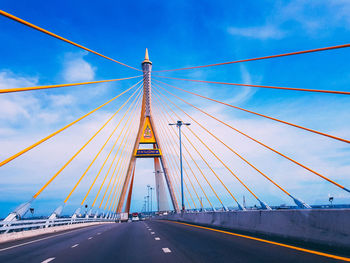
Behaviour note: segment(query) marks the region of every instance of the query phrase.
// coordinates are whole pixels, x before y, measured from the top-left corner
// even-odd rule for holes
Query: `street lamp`
[[[147,196],[144,196],[144,211],[146,215],[147,213]]]
[[[169,125],[176,125],[179,129],[179,136],[180,154],[180,163],[181,181],[181,189],[182,207],[182,212],[186,211],[185,210],[184,200],[183,183],[183,174],[182,157],[182,151],[181,134],[181,126],[184,125],[188,126],[192,124],[188,123],[184,123],[184,122],[179,120],[177,123],[169,123]]]
[[[148,203],[147,206],[148,214],[150,211],[150,205],[149,201],[150,195],[150,187],[151,189],[150,185],[147,185],[148,195],[147,194],[147,199]]]
[[[153,209],[152,200],[152,195],[153,197],[152,191],[155,189],[152,187],[150,187],[151,195],[150,194],[151,200],[150,205],[151,207],[150,211],[152,214]]]

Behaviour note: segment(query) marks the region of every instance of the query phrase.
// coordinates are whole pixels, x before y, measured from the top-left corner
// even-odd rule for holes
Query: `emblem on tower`
[[[143,132],[140,140],[140,144],[155,144],[156,142],[156,140],[154,134],[152,125],[151,125],[149,117],[146,117],[143,128]]]
[[[148,125],[147,126],[144,132],[144,138],[151,139],[152,137],[151,129],[150,129]]]

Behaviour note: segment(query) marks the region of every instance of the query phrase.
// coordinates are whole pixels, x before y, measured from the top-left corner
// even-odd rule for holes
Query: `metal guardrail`
[[[36,229],[48,228],[49,227],[67,225],[84,223],[101,222],[112,222],[116,219],[94,218],[59,218],[57,219],[53,219],[27,220],[5,221],[0,221],[0,234],[11,232],[16,232],[29,230]]]

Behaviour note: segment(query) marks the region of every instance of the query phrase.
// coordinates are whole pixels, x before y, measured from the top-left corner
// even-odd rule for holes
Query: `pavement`
[[[213,229],[208,229],[174,222],[149,220],[129,223],[115,223],[93,226],[11,242],[0,244],[0,262],[12,263],[17,262],[41,262],[45,263],[52,262],[78,263],[99,262],[163,262],[167,263],[178,262],[270,262],[296,262],[345,262],[328,254],[324,255],[318,252],[299,249],[245,237],[234,235]]]

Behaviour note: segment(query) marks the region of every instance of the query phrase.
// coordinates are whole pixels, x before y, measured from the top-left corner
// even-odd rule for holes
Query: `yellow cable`
[[[201,201],[195,188],[186,170],[184,170],[187,177],[190,183],[192,188],[194,191],[199,202],[202,207],[203,207],[202,201]],[[186,163],[190,170],[191,170],[192,174],[194,174],[194,173],[187,160],[185,155],[183,155],[183,157]],[[177,136],[177,134],[172,128],[171,131],[173,131]],[[171,133],[173,139],[174,139],[174,135]],[[159,127],[161,126],[160,124]],[[159,113],[159,110],[158,111]]]
[[[206,164],[208,167],[219,180],[221,182],[222,182],[221,179],[220,180],[215,172],[208,163],[205,159],[193,144],[185,135],[186,138],[193,148],[201,158]],[[221,199],[217,194],[215,190],[214,190],[206,177],[204,177],[207,182],[211,188],[217,198],[220,202],[223,207],[224,207],[224,205]],[[156,94],[155,94],[156,96],[158,95]],[[167,106],[169,107],[168,104]],[[233,198],[235,199],[234,196]]]
[[[212,204],[203,188],[194,172],[193,171],[185,156],[184,155],[184,160],[185,160],[197,182],[197,183],[201,189],[210,206],[214,209],[214,207]],[[186,146],[187,145],[183,143],[184,148],[190,157],[193,163],[195,163],[195,164],[197,168],[200,172],[203,177],[204,178],[205,178],[204,174],[202,170],[197,163]],[[157,107],[158,108],[158,112],[163,115],[162,118],[164,124],[164,119],[166,119],[166,117],[164,113]],[[169,114],[166,111],[166,113],[170,119],[171,118]],[[201,200],[199,199],[201,201],[199,201],[203,208],[203,204]],[[169,121],[165,121],[165,123],[169,123]],[[177,134],[174,130],[173,132],[176,134]]]
[[[192,173],[201,189],[207,200],[209,204],[212,208],[214,208],[207,195],[200,183],[198,179],[192,169],[187,160],[185,156],[184,157],[184,158],[187,164],[192,172]],[[203,172],[195,160],[186,146],[186,144],[183,144],[184,148],[190,157],[193,163],[195,163],[195,164],[197,168],[203,176]],[[164,113],[164,116],[163,113],[157,106],[158,110],[158,113],[162,115],[162,119],[164,123],[164,119],[167,119]],[[166,112],[167,116],[171,119],[170,115]],[[202,201],[200,201],[200,202],[203,208],[203,206]],[[169,123],[169,121],[165,121],[165,123]],[[177,134],[174,130],[172,131],[176,134]]]
[[[2,10],[0,10],[0,14],[6,17],[15,21],[23,24],[34,29],[58,39],[63,41],[80,48],[112,61],[135,70],[140,71],[142,71],[136,68],[135,68],[123,63],[116,60],[103,55],[97,52],[87,48],[81,45],[62,37],[42,28],[37,26],[17,17],[6,12]]]
[[[191,106],[208,116],[223,124],[228,127],[242,135],[257,143],[266,148],[281,156],[290,161],[296,164],[314,174],[331,183],[344,190],[350,193],[350,189],[348,189],[344,186],[317,172],[308,167],[293,159],[287,156],[267,145],[258,140],[239,130],[219,119],[201,109],[186,101],[172,93],[163,88],[156,84],[156,85],[164,90],[168,93],[179,99],[187,104]],[[282,190],[280,187],[279,188]]]
[[[122,95],[130,90],[142,81],[143,80],[141,80],[128,89],[118,95],[110,100],[91,111],[74,121],[60,129],[42,139],[28,147],[8,158],[0,163],[0,167],[4,165],[23,154],[30,150],[49,139],[66,129],[78,122],[86,117],[90,115],[98,110],[116,99]]]
[[[273,180],[257,168],[247,160],[235,151],[221,140],[207,129],[201,124],[194,119],[180,108],[179,108],[181,111],[194,121],[207,132],[217,140],[223,144],[227,148],[245,162],[258,172],[264,177],[272,183],[287,195],[290,196],[292,195]],[[168,98],[163,95],[161,96],[164,96],[168,101]],[[175,104],[172,105],[174,105],[177,107],[179,107]],[[172,103],[170,100],[169,101]]]
[[[110,202],[110,203],[114,202],[112,201],[113,199],[115,200],[117,193],[117,188],[119,188],[119,183],[126,168],[128,157],[129,151],[133,152],[132,151],[132,143],[129,143],[129,147],[126,149],[124,155],[123,153],[123,157],[124,161],[122,165],[122,162],[120,163],[121,165],[118,169],[117,173],[116,173],[112,187],[110,190],[109,194],[108,199],[105,204],[104,209],[105,210],[108,204],[108,201],[113,190],[112,198]],[[129,133],[126,142],[129,142],[130,138],[132,138],[137,135],[134,134],[136,133],[130,132]],[[132,123],[134,123],[137,117],[134,113],[134,117]],[[139,102],[136,108],[139,108],[140,104]],[[100,207],[102,204],[103,199],[100,204]],[[109,207],[108,211],[110,211],[110,204]],[[117,184],[115,184],[116,180],[117,178]],[[115,169],[114,172],[112,173],[115,173]],[[135,130],[134,128],[133,132]]]
[[[201,138],[200,140],[200,138],[189,126],[188,128],[193,135],[209,150],[222,165],[238,180],[259,202],[259,199],[251,190],[247,185],[243,183],[239,177],[221,160]]]
[[[105,210],[107,206],[108,204],[108,212],[110,209],[110,207],[113,201],[112,201],[114,197],[116,192],[116,188],[118,187],[119,183],[119,178],[121,178],[125,170],[125,166],[127,165],[127,155],[125,152],[124,157],[124,161],[123,165],[119,166],[118,169],[118,170],[114,178],[113,184],[109,192],[108,198],[107,199],[105,203],[104,210]],[[110,199],[111,195],[113,197]],[[126,144],[127,140],[125,143]],[[120,170],[120,174],[119,172]],[[117,185],[116,183],[117,181]]]
[[[221,179],[217,174],[212,168],[202,155],[197,149],[195,149],[198,154],[199,154],[202,159],[206,164],[208,167],[226,190],[234,200],[238,203],[237,199],[236,199],[232,193]],[[188,141],[192,144],[189,139],[183,131],[183,134]],[[180,119],[178,115],[176,115],[179,119]],[[171,109],[169,106],[168,108],[171,110]]]
[[[116,204],[117,196],[118,196],[121,179],[123,175],[123,174],[127,172],[126,168],[128,164],[128,160],[130,160],[127,155],[127,152],[126,152],[124,157],[124,161],[122,166],[120,167],[121,169],[120,174],[118,169],[118,178],[115,188],[113,184],[113,192],[112,197],[110,201],[109,206],[108,204],[108,200],[107,200],[104,208],[105,210],[107,206],[108,205],[108,209],[107,211],[114,211],[114,208]],[[110,209],[112,204],[113,204],[112,209]],[[110,193],[111,195],[112,190],[112,188]],[[129,149],[131,148],[130,146]]]
[[[124,173],[125,173],[124,180],[125,180],[127,174],[127,168],[130,161],[130,155],[128,154],[133,154],[132,152],[133,146],[131,142],[128,147],[124,154],[124,160],[123,164],[119,167],[115,179],[117,178],[117,182],[115,185],[115,180],[109,194],[110,197],[113,188],[113,192],[112,197],[109,203],[109,206],[108,203],[108,199],[105,204],[104,208],[105,210],[107,206],[108,204],[108,211],[113,211],[116,204],[116,199],[118,195],[121,181],[121,177],[122,178]],[[131,136],[131,134],[130,132],[128,139],[131,138],[135,137],[133,136]],[[113,203],[113,207],[111,210],[111,206]],[[131,133],[134,135],[135,135],[135,133]],[[120,170],[120,174],[119,172]]]
[[[106,189],[105,190],[103,197],[99,205],[99,208],[101,208],[103,201],[109,188],[111,181],[112,183],[112,178],[114,178],[114,180],[112,188],[114,187],[115,181],[118,175],[120,168],[119,166],[117,173],[116,174],[115,173],[116,169],[118,165],[120,162],[121,156],[125,156],[125,154],[119,156],[117,163],[112,174]],[[134,116],[135,112],[139,105],[140,101],[140,98],[137,104],[133,110],[133,114]],[[97,196],[96,195],[94,202],[94,204],[97,198]],[[127,135],[130,136],[130,135],[131,134]],[[113,175],[115,174],[115,176]]]
[[[170,165],[168,165],[170,179],[174,182],[174,187],[176,191],[177,189],[177,200],[181,200],[180,184],[175,175],[175,170],[173,166],[172,162],[166,162]],[[167,157],[169,155],[170,157],[170,154],[167,153]],[[163,156],[164,158],[165,153],[164,151]],[[170,158],[167,158],[167,160],[170,160]],[[186,200],[186,195],[185,198]]]
[[[120,168],[123,166],[119,166],[118,169],[117,173],[114,178],[114,180],[107,199],[106,204],[104,208],[105,209],[108,203],[111,196],[111,193],[113,198],[115,191],[114,185],[115,187],[116,180],[118,176],[119,179],[119,173],[118,175]],[[127,134],[130,136],[130,134],[127,129],[124,135],[123,141],[125,139]],[[129,125],[128,126],[129,129],[130,125],[133,121],[130,121]],[[124,165],[121,172],[121,175],[124,170]],[[118,164],[121,157],[120,155],[118,162]],[[126,139],[125,142],[125,146],[127,142],[127,140]],[[115,168],[113,174],[115,173],[116,167]],[[102,199],[101,203],[103,201]],[[134,118],[132,119],[134,120]],[[113,195],[112,193],[113,191]]]
[[[177,155],[173,145],[169,143],[169,144],[163,140],[164,144],[168,150],[169,153],[170,151],[174,154]],[[193,199],[191,192],[189,190],[188,186],[186,182],[186,180],[184,180],[185,185],[186,189],[189,194],[193,204],[196,209],[197,207]],[[175,162],[175,167],[176,165],[178,171],[180,172],[180,168],[178,163],[174,160],[174,157],[170,154],[168,155],[172,157],[171,158],[173,162],[173,165]],[[190,182],[189,177],[185,168],[184,166],[184,169],[183,169],[186,176]],[[163,135],[165,134],[164,130],[158,129],[163,132],[162,133]],[[169,145],[172,145],[172,151],[171,149]],[[195,190],[192,184],[194,192]]]
[[[35,193],[33,197],[34,199],[38,197],[57,176],[68,166],[83,149],[97,136],[100,132],[115,116],[126,104],[134,95],[137,91],[137,89],[121,106],[103,125],[84,145],[61,167],[44,185],[40,188],[38,192]]]
[[[102,147],[101,147],[99,151],[95,156],[94,158],[89,165],[73,188],[68,195],[64,201],[64,203],[66,203],[72,194],[80,183],[87,173],[91,167],[102,151],[108,142],[110,138],[111,137],[109,137]],[[125,123],[121,132],[122,133],[128,121],[128,119]]]
[[[117,151],[115,155],[114,156],[113,160],[110,165],[108,171],[105,176],[101,185],[94,199],[92,206],[94,206],[95,203],[101,191],[106,179],[108,176],[109,172],[112,167],[119,152],[120,148],[120,146],[119,146]],[[119,157],[115,168],[110,178],[107,188],[108,190],[111,181],[113,177],[115,170],[119,162],[120,157]],[[103,200],[106,194],[107,189],[105,192],[102,200]],[[136,105],[140,104],[139,103],[140,98],[138,98],[138,101]],[[121,132],[118,137],[118,140],[121,135]],[[135,107],[132,111],[133,113],[134,111]],[[99,207],[100,209],[101,205],[101,203]]]
[[[27,91],[38,90],[55,88],[66,87],[83,85],[92,84],[103,83],[108,82],[112,82],[130,79],[136,78],[141,76],[143,75],[138,75],[138,76],[123,78],[107,80],[95,81],[88,82],[74,83],[65,84],[47,85],[42,86],[26,87],[20,88],[4,89],[0,89],[0,94],[3,93],[9,93],[16,92]]]
[[[112,152],[115,147],[118,140],[116,140],[107,156],[95,178],[92,183],[88,191],[83,199],[81,203],[81,205],[83,205],[86,199],[94,185],[96,181],[103,169]],[[134,100],[130,105],[126,112],[124,113],[127,113],[137,99],[140,95],[141,94],[141,90],[140,90],[138,95],[136,96]]]
[[[171,162],[169,162],[169,164],[171,163],[171,168],[173,172],[174,176],[172,176],[176,179],[176,183],[180,186],[179,187],[181,191],[180,182],[179,176],[180,170],[177,166],[176,168],[176,161],[175,161],[173,156],[170,153],[170,148],[167,143],[166,144],[164,139],[164,143],[163,146],[167,146],[163,149],[167,149],[168,153],[169,153],[168,156],[170,156]],[[190,210],[191,208],[191,206],[189,202],[185,190],[184,193],[185,201],[186,201],[189,208]],[[184,179],[184,183],[188,193],[189,193],[187,185],[185,178]],[[178,170],[178,173],[176,173],[176,170]],[[193,198],[191,196],[192,200],[193,202]],[[176,153],[175,154],[176,156]],[[176,169],[177,168],[179,169]],[[178,176],[175,176],[176,175]]]
[[[119,172],[122,166],[123,167],[124,167],[122,164],[126,157],[126,153],[121,153],[121,154],[118,158],[118,160],[114,168],[113,172],[106,189],[104,193],[100,203],[99,208],[101,208],[103,201],[109,189],[108,199],[106,200],[104,210],[106,209],[107,203],[110,197],[112,190],[114,188],[116,180],[118,183],[120,174]],[[110,190],[109,187],[111,182],[114,177],[113,183],[111,188]],[[121,162],[119,161],[122,160]],[[116,169],[118,168],[118,170]],[[117,173],[116,171],[117,170]]]
[[[128,159],[127,156],[126,156],[123,167],[120,173],[120,176],[118,176],[118,181],[115,188],[114,187],[113,192],[111,200],[108,206],[108,210],[106,211],[114,211],[114,210],[116,203],[117,202],[115,202],[119,192],[120,185],[121,180],[120,179],[122,178],[123,174],[125,174],[124,179],[125,181],[126,176],[128,163]],[[108,200],[107,201],[105,207],[107,206]],[[112,205],[112,210],[111,208]]]

